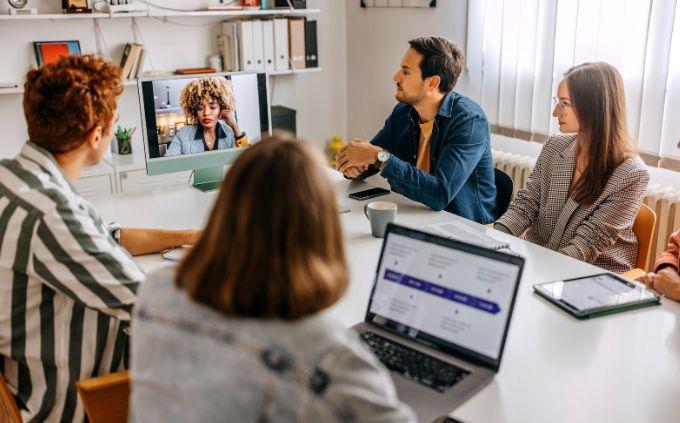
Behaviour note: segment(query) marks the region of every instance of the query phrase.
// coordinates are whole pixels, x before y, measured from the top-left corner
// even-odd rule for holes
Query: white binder
[[[263,31],[263,21],[259,20],[254,20],[249,22],[251,26],[252,36],[252,47],[253,51],[254,67],[252,70],[262,71],[265,70],[264,48]]]
[[[238,27],[238,35],[240,43],[240,46],[241,70],[248,71],[257,70],[255,59],[255,53],[253,43],[253,28],[252,21],[240,21],[237,23]]]
[[[278,71],[287,70],[290,68],[289,63],[288,28],[287,19],[274,19],[274,40],[275,62],[275,70]]]
[[[267,72],[271,72],[276,70],[275,60],[274,45],[274,22],[271,20],[262,21],[262,25],[264,61],[264,70]]]

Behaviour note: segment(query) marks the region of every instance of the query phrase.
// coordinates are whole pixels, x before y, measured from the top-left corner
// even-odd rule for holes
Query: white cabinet
[[[151,176],[147,175],[145,168],[139,169],[125,170],[117,172],[118,178],[118,183],[119,191],[127,193],[131,192],[152,191],[165,187],[189,184],[189,180],[191,172],[186,172],[174,173],[163,175]]]
[[[103,162],[98,165],[88,168],[79,179],[75,181],[74,186],[79,195],[86,198],[91,198],[95,196],[112,194],[117,192],[114,176],[114,169],[108,162]]]
[[[98,176],[93,176],[81,178],[74,183],[77,193],[84,198],[90,198],[99,195],[111,194],[115,192],[112,175],[100,175]]]
[[[153,191],[165,187],[190,184],[191,171],[152,176],[147,175],[146,166],[143,157],[139,157],[132,155],[121,155],[113,154],[111,157],[106,159],[114,169],[115,179],[115,183],[117,187],[117,192],[129,193],[134,192]]]

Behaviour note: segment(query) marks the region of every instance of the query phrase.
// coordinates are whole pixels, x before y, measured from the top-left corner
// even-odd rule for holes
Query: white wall
[[[391,79],[399,67],[401,58],[408,48],[408,40],[420,36],[436,35],[447,37],[462,48],[465,48],[467,4],[466,0],[439,0],[436,8],[373,8],[363,9],[359,6],[360,1],[346,1],[347,18],[348,80],[348,136],[370,139],[380,128],[396,103],[395,96],[395,84]],[[462,74],[455,90],[465,94],[468,83],[468,74]]]
[[[270,89],[273,93],[272,105],[280,104],[292,107],[298,111],[297,122],[297,131],[299,136],[321,145],[329,141],[333,135],[339,135],[344,138],[347,134],[347,55],[345,6],[344,1],[330,0],[307,0],[307,8],[321,8],[322,14],[313,16],[318,22],[318,48],[320,64],[324,71],[317,73],[279,76],[271,79]]]
[[[319,60],[323,71],[318,73],[280,76],[271,78],[273,93],[272,104],[280,104],[297,109],[298,135],[320,144],[334,135],[346,136],[347,114],[346,44],[345,7],[344,2],[325,0],[308,0],[308,8],[321,8],[321,13],[309,17],[318,21]],[[168,70],[185,67],[207,66],[207,56],[217,53],[216,38],[219,32],[219,18],[178,18],[165,19],[145,18],[136,19],[148,49],[145,69]],[[31,42],[47,40],[80,40],[83,53],[97,52],[93,19],[78,20],[0,21],[0,39],[5,40],[0,49],[0,82],[23,81],[23,74],[35,64]],[[3,141],[0,145],[0,158],[13,157],[28,137],[21,104],[23,95],[0,95],[0,125],[3,129]],[[128,19],[100,19],[99,22],[112,59],[119,63],[125,43],[134,41],[132,21]],[[133,140],[134,155],[141,158],[143,154],[137,87],[127,87],[119,100],[120,125],[138,127]],[[217,4],[217,0],[154,0],[156,4],[185,9],[190,6],[196,8]],[[59,13],[59,1],[29,0],[28,7],[37,7],[40,13]],[[6,2],[0,9],[0,13],[7,13]]]

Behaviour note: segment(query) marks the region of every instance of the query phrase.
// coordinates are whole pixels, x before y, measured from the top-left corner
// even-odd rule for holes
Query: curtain
[[[625,83],[629,132],[636,141],[641,155],[648,164],[680,170],[680,51],[680,8],[675,0],[468,0],[466,54],[468,59],[466,92],[482,106],[487,113],[493,132],[526,140],[545,141],[550,135],[559,132],[552,116],[552,98],[563,75],[570,67],[584,62],[604,61],[616,67],[621,73]]]

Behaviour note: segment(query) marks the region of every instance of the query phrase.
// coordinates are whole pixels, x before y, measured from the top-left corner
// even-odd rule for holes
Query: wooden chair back
[[[648,271],[648,263],[651,251],[652,243],[656,227],[656,213],[646,205],[642,204],[634,222],[633,231],[635,234],[638,241],[638,252],[636,264],[636,267],[645,271]]]
[[[22,418],[14,397],[2,374],[0,374],[0,422],[7,423],[22,423]]]
[[[76,385],[77,389],[90,423],[113,423],[128,422],[130,387],[129,371],[124,371],[79,381]]]

